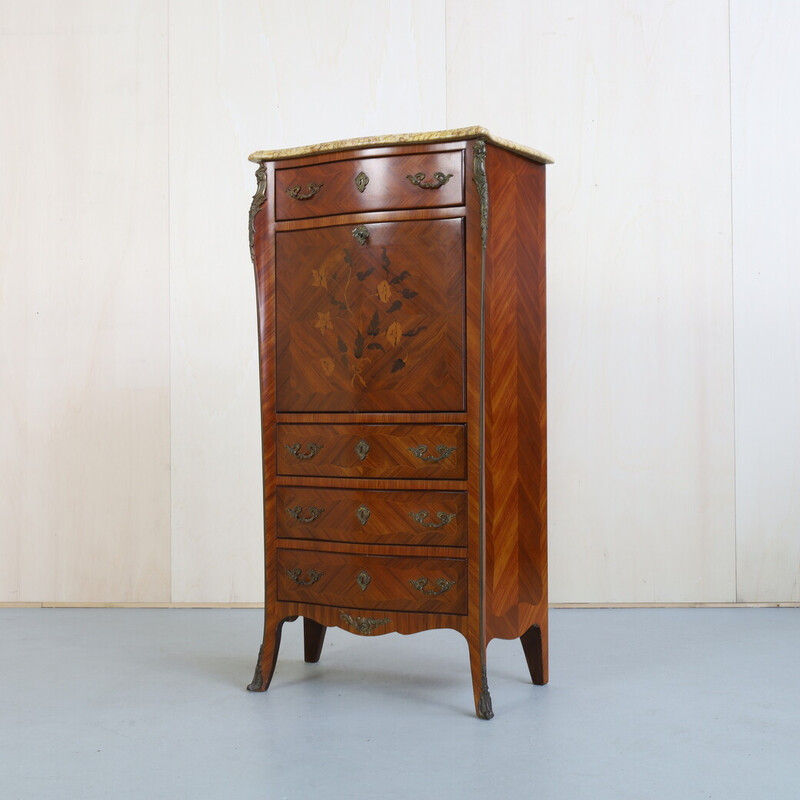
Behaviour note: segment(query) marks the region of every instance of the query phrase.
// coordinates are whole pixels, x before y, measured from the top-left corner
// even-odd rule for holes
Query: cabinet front
[[[276,403],[278,412],[463,411],[465,407],[464,377],[465,367],[464,349],[465,305],[463,227],[462,218],[433,220],[418,220],[339,226],[276,233]]]
[[[277,554],[277,592],[280,600],[367,609],[449,613],[466,613],[466,561],[458,559],[367,556],[325,552],[313,552],[278,549]]]
[[[359,478],[461,480],[466,478],[466,426],[456,424],[445,425],[371,424],[349,425],[299,424],[278,424],[276,432],[276,462],[278,475]]]
[[[449,491],[423,491],[357,490],[311,487],[277,486],[276,495],[276,531],[279,539],[366,544],[383,544],[467,547],[467,496],[465,492]]]

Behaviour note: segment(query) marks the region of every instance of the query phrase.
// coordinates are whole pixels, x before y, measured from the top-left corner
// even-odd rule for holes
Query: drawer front
[[[276,403],[278,412],[425,411],[463,411],[465,407],[465,291],[463,219],[401,221],[279,232],[276,236]]]
[[[278,582],[277,591],[279,600],[368,609],[452,613],[466,613],[467,575],[465,560],[455,559],[368,556],[279,549],[277,553]]]
[[[464,204],[463,173],[463,150],[445,152],[357,159],[325,163],[301,167],[276,169],[276,220],[287,220],[366,211],[423,208],[460,205]]]
[[[278,538],[369,544],[388,544],[467,547],[467,497],[465,492],[443,492],[350,490],[278,486],[276,501],[276,528]]]
[[[364,478],[461,479],[466,478],[466,431],[464,425],[347,425],[279,424],[277,428],[277,471],[278,475]]]

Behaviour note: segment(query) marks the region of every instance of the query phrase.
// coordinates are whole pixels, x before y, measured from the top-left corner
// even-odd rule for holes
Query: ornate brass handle
[[[308,508],[308,517],[302,517],[303,508],[300,506],[290,507],[286,509],[288,514],[300,522],[305,523],[309,523],[313,522],[319,518],[325,509],[316,507],[312,505]]]
[[[439,455],[437,456],[430,456],[426,455],[428,449],[428,445],[421,445],[416,447],[408,448],[411,453],[424,462],[433,463],[439,462],[451,455],[457,448],[444,445],[437,445],[436,450]]]
[[[358,456],[359,460],[363,461],[366,457],[370,450],[370,445],[366,440],[362,439],[355,445],[355,451]]]
[[[440,595],[448,591],[455,585],[456,581],[449,581],[442,578],[437,580],[436,583],[440,588],[438,590],[434,589],[430,590],[426,589],[428,582],[428,578],[421,578],[416,580],[410,580],[411,585],[423,594],[427,596],[435,596]]]
[[[429,515],[427,511],[422,510],[417,512],[409,512],[409,516],[421,525],[428,528],[441,528],[455,518],[456,514],[441,511],[436,514],[437,518],[441,521],[439,523],[427,522],[425,521]]]
[[[352,230],[353,237],[357,240],[360,245],[365,245],[370,234],[369,231],[365,225],[360,225]]]
[[[308,579],[305,580],[301,579],[302,569],[296,567],[295,569],[287,570],[286,573],[291,580],[302,586],[308,586],[314,584],[325,574],[312,569],[308,571]]]
[[[356,511],[355,513],[358,519],[362,526],[365,526],[371,514],[370,509],[366,505],[362,504]]]
[[[302,201],[310,199],[317,195],[324,184],[309,183],[307,188],[306,193],[302,193],[302,189],[300,185],[298,185],[285,189],[288,196],[295,200]]]
[[[391,620],[388,618],[379,619],[360,617],[353,617],[350,615],[342,612],[339,617],[362,634],[369,635],[378,626],[388,624]]]
[[[297,459],[310,459],[320,452],[323,445],[319,445],[315,443],[310,443],[308,446],[308,453],[302,453],[299,452],[302,445],[299,443],[294,443],[290,445],[287,444],[286,447]]]
[[[449,179],[454,176],[451,173],[446,175],[442,172],[435,172],[431,181],[425,181],[426,174],[423,172],[419,172],[413,175],[406,175],[407,179],[414,185],[420,188],[429,190],[434,189],[438,189],[449,181]]]

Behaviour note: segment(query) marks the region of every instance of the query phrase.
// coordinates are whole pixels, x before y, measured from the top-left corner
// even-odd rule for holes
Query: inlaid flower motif
[[[387,327],[386,336],[387,340],[394,346],[400,345],[402,334],[402,328],[398,322],[393,322]]]
[[[326,311],[324,312],[317,312],[317,320],[314,324],[315,327],[319,329],[324,336],[327,330],[333,330],[333,325],[330,311]]]
[[[380,300],[384,303],[388,303],[391,297],[392,293],[391,287],[388,280],[383,279],[378,285],[377,288],[377,293]]]
[[[406,302],[418,296],[418,292],[405,285],[406,279],[411,277],[407,269],[395,274],[385,246],[381,254],[380,265],[372,264],[359,271],[355,266],[352,254],[347,248],[343,253],[344,269],[321,264],[318,269],[311,269],[312,286],[324,291],[332,310],[316,311],[316,320],[313,324],[324,337],[332,330],[336,339],[336,352],[319,359],[319,367],[326,377],[334,376],[339,362],[350,375],[352,386],[368,387],[370,370],[377,364],[391,364],[390,372],[394,373],[405,368],[408,362],[408,353],[403,343],[426,329],[425,324],[404,328],[399,319]],[[369,299],[363,308],[357,294],[353,297],[355,287],[368,281],[378,270],[382,271],[372,279],[378,282],[362,297]],[[386,362],[380,354],[388,356],[391,351],[391,362]],[[374,308],[375,298],[381,305]]]
[[[315,287],[319,287],[328,288],[327,276],[326,272],[326,268],[324,265],[318,270],[312,268],[312,285]]]

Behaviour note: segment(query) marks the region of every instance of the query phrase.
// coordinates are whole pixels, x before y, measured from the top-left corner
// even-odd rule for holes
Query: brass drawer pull
[[[356,177],[354,181],[357,189],[362,194],[369,182],[369,178],[366,173],[362,171]]]
[[[363,461],[366,457],[370,450],[370,445],[366,440],[362,439],[355,445],[355,450],[358,457],[360,461]]]
[[[295,569],[287,570],[286,573],[291,580],[302,586],[308,586],[314,584],[325,574],[312,569],[308,571],[308,579],[305,580],[301,579],[302,569],[296,567]]]
[[[437,445],[436,450],[439,455],[437,456],[430,456],[426,455],[428,450],[428,445],[421,445],[413,448],[408,448],[411,453],[421,460],[430,463],[436,463],[441,461],[451,455],[457,449],[454,447],[443,445]]]
[[[449,581],[442,578],[437,580],[436,583],[440,588],[437,590],[429,590],[425,588],[428,583],[428,578],[421,578],[419,579],[410,581],[411,585],[423,594],[427,596],[435,596],[440,595],[448,591],[455,585],[456,581]]]
[[[352,230],[353,237],[357,240],[360,245],[365,245],[370,234],[368,230],[365,225],[360,225]]]
[[[363,504],[356,510],[355,514],[362,526],[365,526],[371,514],[370,509]]]
[[[324,508],[319,508],[312,505],[308,510],[308,516],[302,518],[303,509],[301,506],[297,506],[288,508],[286,510],[289,515],[302,523],[311,523],[318,519],[325,510]]]
[[[363,593],[366,589],[371,582],[371,576],[364,570],[362,570],[357,577],[356,581]]]
[[[426,190],[437,189],[446,184],[453,175],[449,174],[446,175],[442,172],[435,172],[431,181],[425,181],[426,174],[423,172],[419,172],[413,175],[406,175],[407,179],[414,185]]]
[[[286,189],[287,195],[291,198],[300,201],[302,201],[310,199],[317,195],[324,184],[310,183],[309,182],[306,193],[302,193],[302,189],[300,185],[297,185]]]
[[[378,619],[361,617],[352,617],[351,615],[341,612],[340,618],[354,628],[361,634],[368,635],[378,626],[382,625],[389,624],[390,620],[389,618]]]
[[[321,451],[322,446],[315,443],[310,443],[308,446],[308,453],[302,453],[299,452],[302,445],[299,443],[294,443],[290,445],[286,445],[286,447],[297,459],[311,459]]]
[[[425,521],[429,515],[427,511],[422,510],[417,512],[409,512],[410,517],[421,525],[428,528],[441,528],[455,518],[456,514],[441,511],[436,514],[437,518],[441,521],[439,523],[427,522]]]

